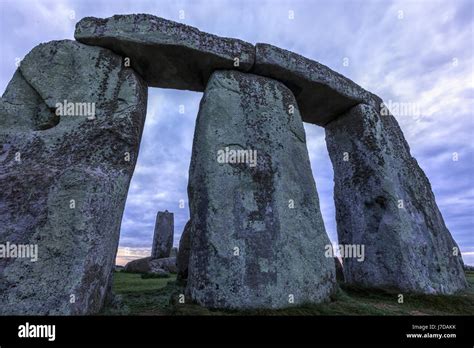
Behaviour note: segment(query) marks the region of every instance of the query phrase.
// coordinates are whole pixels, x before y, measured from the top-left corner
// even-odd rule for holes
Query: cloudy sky
[[[473,2],[469,0],[434,1],[430,0],[404,1],[363,0],[244,1],[209,0],[203,1],[142,1],[138,0],[122,1],[89,0],[76,1],[0,0],[0,91],[3,92],[16,67],[15,63],[39,43],[61,39],[73,39],[75,23],[84,16],[107,17],[115,14],[148,13],[194,26],[204,31],[223,36],[239,38],[252,43],[265,42],[291,50],[318,61],[343,74],[381,97],[388,103],[410,106],[409,112],[395,113],[415,157],[430,179],[440,209],[448,227],[461,248],[465,262],[474,265],[474,190],[473,186],[474,166],[473,146],[474,74]],[[201,93],[151,88],[149,92],[148,112],[137,165],[132,181],[123,219],[118,260],[122,264],[130,259],[149,255],[156,212],[167,209],[175,213],[175,246],[189,216],[186,191],[194,125]],[[308,147],[327,231],[332,241],[337,242],[333,196],[333,174],[325,144],[323,128],[306,123]],[[180,200],[184,200],[185,208],[180,208]],[[180,113],[180,105],[184,106],[184,113]]]

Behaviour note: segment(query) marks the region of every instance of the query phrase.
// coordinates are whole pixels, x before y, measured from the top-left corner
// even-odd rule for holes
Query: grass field
[[[405,294],[403,303],[398,303],[398,292],[387,290],[379,290],[351,287],[341,284],[339,289],[330,302],[316,305],[307,305],[291,307],[279,310],[235,311],[214,311],[192,304],[179,304],[177,300],[179,295],[184,292],[182,287],[176,281],[175,276],[162,279],[142,279],[140,274],[133,274],[121,272],[115,272],[114,291],[118,296],[118,305],[106,307],[103,312],[104,315],[240,315],[474,315],[474,272],[468,271],[466,275],[470,287],[462,293],[450,296],[423,295]]]

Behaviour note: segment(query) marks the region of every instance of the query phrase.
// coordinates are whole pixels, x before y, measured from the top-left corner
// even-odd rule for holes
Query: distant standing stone
[[[152,248],[152,252],[151,257],[154,259],[162,258],[166,258],[170,257],[171,251],[173,245],[174,227],[174,215],[166,210],[165,212],[158,212],[155,225],[154,236]]]

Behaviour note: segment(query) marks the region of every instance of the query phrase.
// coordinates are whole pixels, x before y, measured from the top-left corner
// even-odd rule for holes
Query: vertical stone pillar
[[[211,77],[202,99],[196,123],[188,188],[191,218],[190,253],[187,288],[187,296],[203,306],[217,308],[279,308],[304,303],[315,303],[327,300],[335,288],[335,271],[333,258],[325,258],[324,249],[330,243],[324,227],[306,145],[305,133],[299,111],[293,93],[281,83],[272,79],[234,71],[216,71]]]
[[[363,245],[365,249],[365,256],[363,260],[355,258],[344,258],[345,282],[373,287],[394,287],[402,290],[425,293],[450,294],[465,287],[466,283],[459,249],[445,225],[441,214],[436,204],[429,181],[415,159],[410,154],[410,149],[396,120],[392,115],[380,115],[373,107],[363,104],[359,104],[326,126],[326,136],[327,146],[334,170],[336,215],[339,243],[346,245]]]
[[[0,260],[0,314],[29,315],[77,315],[97,313],[103,305],[111,280],[119,238],[120,226],[129,184],[135,165],[146,112],[147,86],[134,71],[123,66],[122,58],[106,49],[84,45],[73,41],[65,40],[38,45],[25,57],[9,84],[0,102],[0,244],[9,249],[30,247],[36,248],[36,255],[5,254]]]
[[[154,259],[162,258],[166,258],[170,257],[171,251],[173,245],[174,227],[174,214],[167,211],[163,212],[158,212],[157,214],[154,232],[154,236],[153,241],[151,258]]]
[[[177,270],[178,268],[177,279],[180,280],[186,280],[188,276],[188,269],[190,249],[191,220],[189,220],[186,224],[180,239],[177,260]]]

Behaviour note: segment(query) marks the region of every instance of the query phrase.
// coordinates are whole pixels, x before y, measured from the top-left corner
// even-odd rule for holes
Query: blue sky
[[[351,1],[347,0],[333,1],[228,1],[224,0],[188,1],[119,1],[91,0],[71,1],[0,0],[0,88],[2,94],[16,67],[15,63],[39,43],[61,39],[73,39],[75,23],[84,16],[108,17],[115,14],[148,13],[194,26],[204,31],[223,36],[239,38],[252,43],[265,42],[291,50],[322,63],[343,74],[389,102],[413,106],[411,113],[395,114],[411,148],[412,153],[428,176],[447,225],[461,249],[465,262],[474,265],[474,190],[473,186],[474,160],[473,152],[474,72],[473,2],[468,0],[435,1],[429,0],[405,1]],[[167,209],[175,213],[175,245],[189,216],[186,191],[194,125],[201,93],[151,88],[149,92],[148,112],[136,170],[133,177],[123,219],[118,259],[119,264],[150,253],[156,211]],[[325,144],[323,128],[306,123],[308,147],[327,231],[332,241],[337,242],[333,196],[333,174]],[[185,208],[179,208],[180,199],[185,201]],[[453,161],[453,153],[457,153],[459,160]],[[179,113],[180,105],[184,105],[184,113]]]

